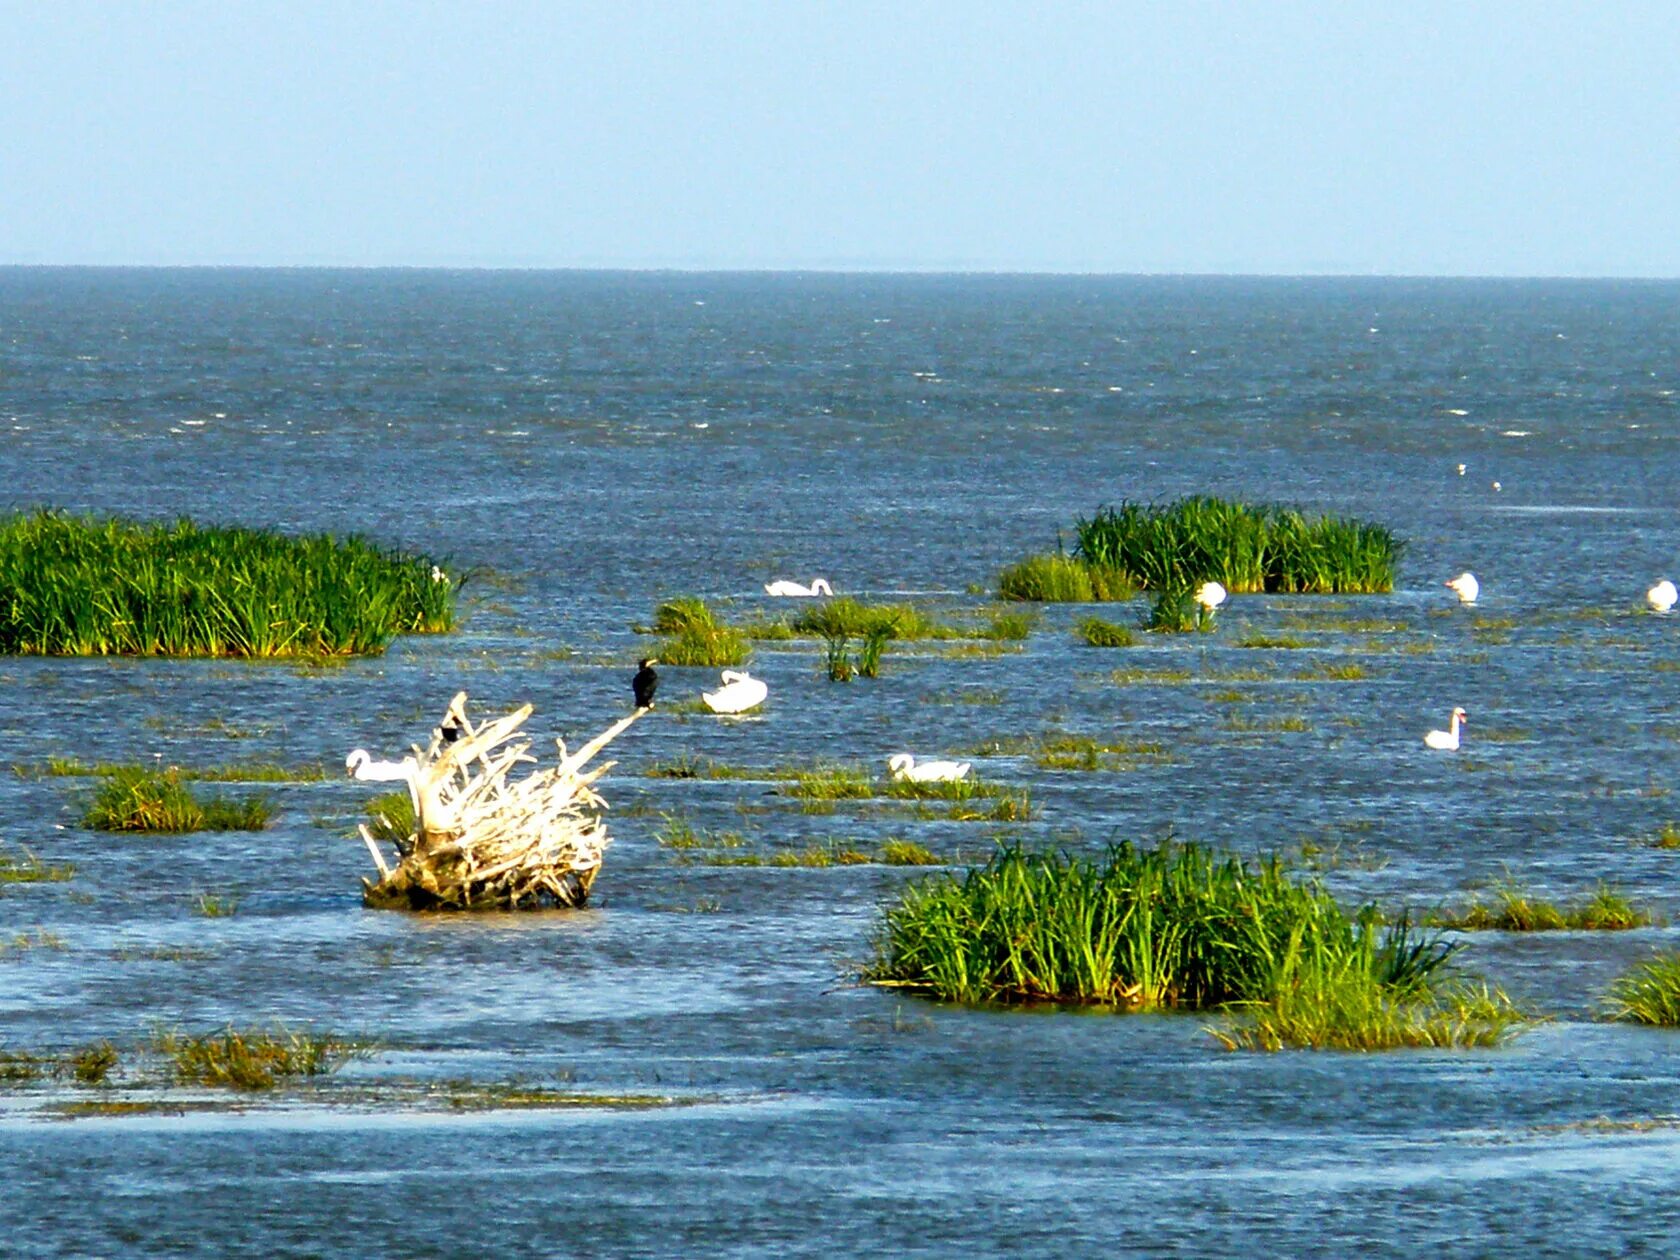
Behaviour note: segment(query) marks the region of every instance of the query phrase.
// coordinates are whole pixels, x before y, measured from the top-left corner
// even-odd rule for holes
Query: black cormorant
[[[653,667],[657,662],[657,658],[647,658],[640,661],[640,667],[633,679],[633,686],[636,708],[649,708],[653,705],[659,679]]]

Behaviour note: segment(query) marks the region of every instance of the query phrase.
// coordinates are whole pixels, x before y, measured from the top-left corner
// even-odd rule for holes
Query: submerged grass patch
[[[981,867],[915,882],[884,909],[865,979],[955,1001],[1084,1003],[1143,1010],[1233,1008],[1243,1023],[1215,1032],[1229,1045],[1274,1049],[1286,1045],[1375,1049],[1398,1045],[1484,1045],[1500,1041],[1520,1017],[1499,994],[1477,998],[1445,977],[1454,946],[1405,922],[1384,926],[1373,906],[1347,915],[1315,879],[1294,877],[1276,859],[1256,865],[1192,844],[1141,849],[1122,843],[1097,860],[1004,847]]]
[[[1133,646],[1137,640],[1132,628],[1095,617],[1089,617],[1080,621],[1074,629],[1088,646],[1113,648]]]
[[[1086,563],[1123,573],[1139,587],[1156,591],[1188,591],[1204,581],[1218,581],[1231,592],[1318,593],[1379,593],[1391,591],[1403,544],[1384,526],[1330,516],[1309,517],[1297,510],[1274,505],[1253,505],[1206,496],[1189,496],[1161,506],[1127,502],[1078,521],[1075,554]]]
[[[0,885],[48,882],[64,882],[74,878],[76,868],[70,864],[49,864],[27,849],[21,849],[21,857],[15,855],[3,847],[0,847]]]
[[[1457,911],[1437,910],[1424,917],[1429,926],[1464,931],[1491,930],[1517,932],[1574,930],[1628,930],[1649,925],[1657,921],[1652,911],[1636,905],[1614,888],[1601,883],[1586,900],[1561,905],[1537,898],[1517,886],[1506,883],[1493,888],[1491,900],[1474,899]]]
[[[216,797],[200,801],[182,784],[180,775],[172,769],[159,773],[136,767],[124,769],[106,779],[96,791],[83,817],[83,825],[92,829],[118,832],[185,833],[208,830],[259,830],[266,826],[275,811],[266,797],[258,796],[237,800]]]
[[[329,778],[326,767],[319,763],[289,767],[269,762],[249,762],[207,767],[169,767],[181,781],[230,782],[318,782]],[[13,770],[21,777],[111,777],[119,775],[154,772],[156,767],[146,767],[136,763],[88,763],[72,757],[52,757],[40,765],[14,765]]]
[[[200,526],[184,519],[165,524],[41,512],[0,517],[0,653],[40,655],[129,655],[267,657],[318,657],[381,652],[398,633],[447,631],[455,625],[455,582],[429,558],[385,549],[359,537],[289,536],[257,529]]]

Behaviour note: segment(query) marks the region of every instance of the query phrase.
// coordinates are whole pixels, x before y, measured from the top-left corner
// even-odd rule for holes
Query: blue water
[[[14,1255],[921,1254],[1206,1254],[1236,1246],[1296,1255],[1664,1254],[1676,1177],[1675,1038],[1597,1022],[1607,983],[1674,932],[1473,937],[1463,962],[1554,1018],[1501,1050],[1447,1054],[1226,1054],[1199,1020],[953,1010],[852,984],[882,902],[915,873],[872,866],[813,870],[689,866],[655,839],[667,813],[763,852],[900,835],[960,857],[1007,838],[1084,850],[1168,831],[1258,853],[1307,845],[1338,895],[1428,908],[1502,876],[1561,900],[1606,881],[1670,916],[1678,854],[1643,843],[1680,812],[1669,791],[1680,726],[1670,707],[1680,621],[1643,614],[1643,590],[1680,570],[1675,494],[1680,285],[1663,283],[0,269],[0,503],[365,533],[481,569],[463,629],[336,670],[174,661],[0,660],[6,760],[339,763],[350,746],[400,753],[463,687],[478,712],[533,701],[538,738],[586,739],[624,711],[642,623],[663,596],[699,593],[743,616],[782,611],[763,582],[825,575],[841,593],[896,593],[962,617],[990,615],[980,588],[1102,503],[1210,492],[1380,519],[1410,543],[1394,595],[1353,599],[1236,597],[1215,633],[1102,652],[1077,643],[1078,608],[1047,608],[1020,653],[953,656],[937,645],[889,651],[881,679],[828,684],[813,644],[761,645],[751,666],[772,688],[764,716],[735,723],[670,711],[716,673],[667,668],[659,709],[613,746],[611,850],[589,911],[433,920],[362,909],[366,851],[348,834],[370,788],[339,779],[274,788],[281,814],[264,833],[120,841],[79,828],[80,779],[0,778],[0,842],[78,867],[70,883],[10,886],[0,898],[0,943],[45,932],[50,943],[0,953],[0,1050],[53,1052],[108,1037],[132,1056],[160,1024],[195,1031],[276,1020],[371,1037],[381,1048],[320,1086],[232,1110],[62,1119],[52,1107],[93,1097],[198,1099],[147,1078],[98,1095],[58,1081],[0,1092],[1,1222]],[[685,754],[750,766],[956,753],[1051,729],[1156,741],[1171,755],[1121,772],[1048,772],[1017,756],[978,759],[985,776],[1030,789],[1040,816],[1012,826],[918,820],[871,806],[805,815],[770,782],[649,779],[648,767]],[[421,1097],[425,1082],[518,1080],[591,1092],[657,1094],[687,1105],[646,1110],[452,1112]],[[1459,704],[1473,715],[1461,755],[1429,754],[1420,737]],[[1461,610],[1440,582],[1468,567],[1483,581],[1480,607]],[[199,915],[199,892],[239,895],[232,918]],[[1239,647],[1248,635],[1297,638],[1296,650]]]

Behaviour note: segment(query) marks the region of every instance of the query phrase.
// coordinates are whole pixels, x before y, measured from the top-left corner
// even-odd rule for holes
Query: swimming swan
[[[1471,572],[1465,571],[1455,578],[1444,583],[1445,587],[1455,590],[1461,603],[1466,604],[1475,604],[1479,595],[1479,582]]]
[[[1672,581],[1665,579],[1650,587],[1646,594],[1647,601],[1653,610],[1660,613],[1668,613],[1680,598],[1680,593]]]
[[[1426,745],[1435,750],[1456,751],[1460,746],[1460,725],[1468,719],[1464,708],[1456,707],[1452,710],[1449,730],[1430,730],[1424,737]]]
[[[763,586],[766,594],[774,596],[797,597],[832,596],[833,592],[828,582],[821,578],[815,578],[808,587],[789,580],[778,580]]]
[[[401,762],[374,761],[366,751],[358,748],[349,753],[345,762],[347,773],[355,779],[367,781],[410,781],[417,768],[417,763],[413,757],[404,758]]]
[[[922,782],[956,781],[967,777],[972,763],[945,760],[926,762],[918,765],[911,753],[903,752],[893,756],[888,763],[890,777],[901,781]]]
[[[722,714],[735,714],[749,710],[763,703],[767,696],[767,684],[745,672],[726,670],[721,675],[723,685],[714,691],[702,693],[703,701],[712,712]]]
[[[1225,588],[1217,581],[1208,581],[1199,586],[1194,593],[1193,598],[1207,613],[1211,614],[1226,601],[1228,594]]]

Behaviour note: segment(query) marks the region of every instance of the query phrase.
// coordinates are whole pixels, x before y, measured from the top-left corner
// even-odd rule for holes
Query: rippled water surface
[[[1070,633],[1083,608],[1048,608],[1019,652],[892,649],[881,679],[830,685],[813,644],[761,644],[752,667],[772,688],[763,716],[733,722],[670,711],[716,673],[667,668],[658,709],[614,745],[612,848],[591,909],[573,914],[424,919],[361,908],[367,853],[349,833],[370,788],[338,778],[277,786],[278,820],[262,833],[120,840],[78,827],[84,779],[0,778],[0,840],[77,867],[69,883],[9,886],[0,898],[0,941],[49,941],[0,953],[0,1049],[40,1051],[271,1020],[375,1038],[381,1048],[313,1092],[221,1110],[51,1119],[46,1104],[90,1096],[65,1084],[0,1092],[6,1250],[18,1255],[919,1254],[1666,1254],[1680,1151],[1674,1036],[1597,1023],[1607,981],[1674,932],[1475,937],[1463,960],[1554,1018],[1497,1052],[1229,1055],[1195,1019],[954,1010],[854,985],[880,904],[915,873],[877,866],[813,869],[696,866],[655,839],[668,814],[760,853],[904,835],[953,857],[983,855],[1000,836],[1085,850],[1171,831],[1252,852],[1306,851],[1346,899],[1434,907],[1501,876],[1565,900],[1607,881],[1671,916],[1679,853],[1646,842],[1673,819],[1679,620],[1642,613],[1644,588],[1680,568],[1675,496],[1680,285],[1519,282],[0,270],[0,503],[363,533],[482,569],[463,629],[332,670],[195,661],[0,660],[6,760],[339,763],[350,746],[400,753],[463,687],[479,711],[533,701],[535,733],[581,741],[623,714],[642,622],[662,596],[699,593],[745,617],[779,610],[761,584],[785,576],[982,617],[996,572],[1104,503],[1209,492],[1379,519],[1410,542],[1396,593],[1355,599],[1237,597],[1214,634],[1091,650]],[[924,821],[871,803],[806,815],[771,782],[651,779],[648,768],[685,755],[750,766],[956,753],[1050,730],[1152,741],[1168,753],[1115,772],[1045,771],[1023,757],[978,758],[984,776],[1030,789],[1039,817],[1016,825]],[[685,1103],[642,1109],[460,1111],[403,1104],[424,1081],[514,1082]],[[1461,755],[1430,754],[1420,736],[1459,704],[1473,715]],[[1484,583],[1480,606],[1461,610],[1441,581],[1471,567]],[[231,918],[198,913],[202,892],[239,897]]]

